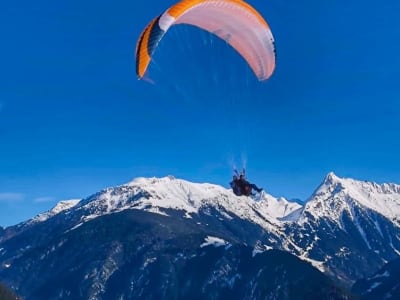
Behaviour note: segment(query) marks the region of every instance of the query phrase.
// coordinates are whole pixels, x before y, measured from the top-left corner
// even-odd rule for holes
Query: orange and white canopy
[[[136,71],[140,80],[145,74],[152,56],[158,44],[164,35],[172,25],[181,24],[189,24],[195,26],[212,33],[229,43],[246,61],[257,77],[260,81],[268,79],[273,73],[275,66],[275,54],[274,39],[268,24],[264,19],[254,8],[244,1],[240,0],[182,0],[170,8],[161,15],[151,21],[142,33],[137,43],[136,50]]]

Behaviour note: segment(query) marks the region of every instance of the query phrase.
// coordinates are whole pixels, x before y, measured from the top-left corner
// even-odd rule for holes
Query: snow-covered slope
[[[91,213],[84,215],[84,221],[92,219],[105,214],[120,211],[126,209],[138,209],[165,215],[169,215],[168,210],[179,211],[183,213],[185,218],[192,218],[193,214],[198,214],[200,210],[209,207],[215,208],[227,218],[230,219],[234,216],[251,221],[269,230],[276,231],[276,226],[280,223],[279,219],[284,217],[301,207],[298,203],[290,202],[283,198],[278,199],[270,195],[263,193],[260,198],[256,200],[252,198],[243,196],[239,197],[234,195],[231,190],[228,190],[221,186],[207,183],[194,183],[172,177],[171,176],[160,178],[138,178],[124,185],[106,189],[88,198],[83,200],[77,205],[76,209],[88,211]]]

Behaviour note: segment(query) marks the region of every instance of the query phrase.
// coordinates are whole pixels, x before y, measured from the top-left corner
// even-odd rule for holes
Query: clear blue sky
[[[383,182],[400,182],[400,58],[400,27],[398,23],[399,1],[339,1],[249,0],[268,21],[275,37],[278,56],[276,72],[268,82],[259,83],[241,58],[225,43],[196,29],[183,26],[174,28],[164,37],[148,72],[155,84],[136,80],[133,52],[139,34],[151,19],[165,10],[173,1],[124,0],[110,1],[94,0],[78,1],[22,0],[4,2],[0,14],[0,33],[2,38],[0,57],[0,226],[12,225],[50,208],[59,200],[85,197],[103,188],[124,183],[138,176],[164,176],[169,174],[192,181],[217,183],[226,186],[230,179],[232,164],[246,164],[249,178],[275,196],[306,199],[330,170],[339,176]]]

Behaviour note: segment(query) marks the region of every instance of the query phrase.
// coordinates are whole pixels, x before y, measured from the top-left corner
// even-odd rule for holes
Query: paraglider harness
[[[249,182],[245,179],[245,171],[243,168],[243,171],[239,174],[236,169],[235,171],[234,169],[234,174],[232,182],[230,184],[235,195],[240,196],[244,195],[245,196],[253,196],[256,194],[253,194],[253,189],[258,193],[262,192],[263,188],[258,188],[256,185]]]

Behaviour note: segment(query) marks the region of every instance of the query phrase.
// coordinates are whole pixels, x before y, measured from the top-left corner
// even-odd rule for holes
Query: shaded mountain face
[[[349,295],[334,285],[331,280],[307,263],[286,252],[275,250],[259,252],[246,245],[235,243],[229,233],[225,237],[211,237],[207,225],[198,225],[196,221],[169,217],[138,210],[127,210],[122,212],[104,216],[86,223],[72,231],[52,235],[52,239],[27,251],[24,255],[14,260],[13,266],[0,274],[19,288],[19,293],[29,299],[220,299],[352,299]]]
[[[338,283],[348,287],[356,280],[374,273],[388,261],[398,258],[400,251],[400,231],[397,217],[400,213],[400,187],[392,184],[378,185],[374,183],[339,178],[330,173],[321,185],[304,205],[266,194],[257,199],[246,197],[237,197],[231,191],[217,185],[193,183],[171,177],[159,178],[139,178],[125,185],[106,189],[85,199],[66,203],[23,223],[6,228],[0,239],[0,277],[28,299],[85,299],[89,297],[111,299],[120,292],[132,299],[140,297],[139,290],[146,290],[141,281],[145,271],[144,265],[153,265],[168,253],[168,261],[157,269],[167,280],[160,285],[170,286],[171,281],[175,284],[162,292],[165,296],[177,284],[182,285],[178,273],[192,269],[191,263],[205,250],[201,247],[208,238],[223,243],[224,255],[242,246],[247,252],[268,254],[270,249],[279,249],[293,254],[327,274]],[[131,278],[129,284],[135,287],[131,291],[118,284],[126,278]],[[175,267],[174,262],[182,262],[182,269]],[[282,295],[287,295],[286,286],[282,291]],[[241,278],[255,279],[251,276],[247,277],[242,274]],[[147,282],[156,275],[149,275]]]
[[[360,295],[362,300],[379,300],[383,299],[390,300],[395,300],[400,299],[400,259],[397,259],[387,264],[380,270],[371,276],[357,281],[354,285],[352,291]]]

